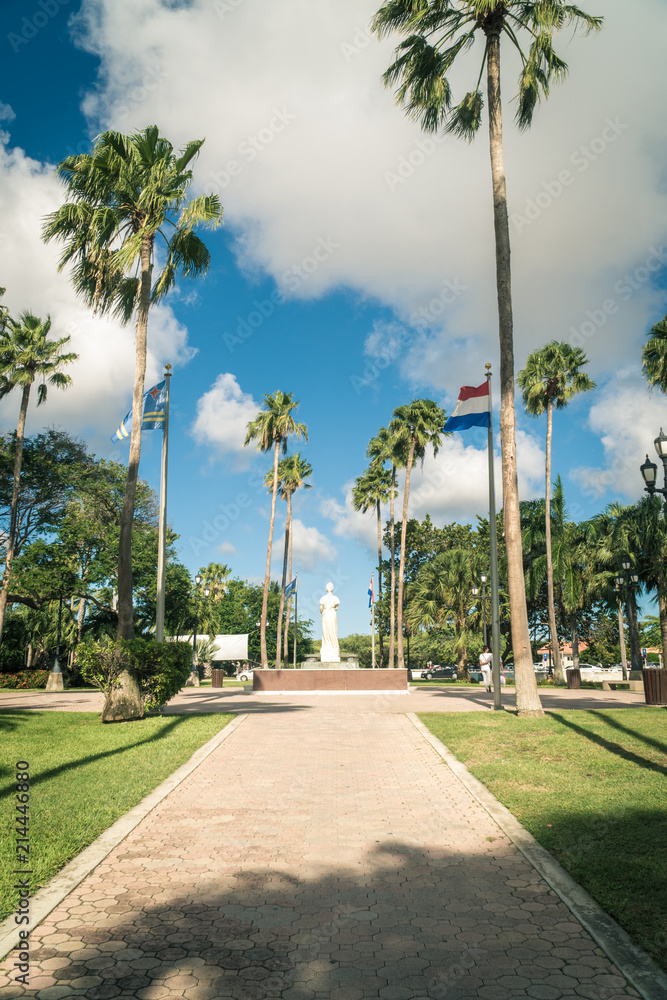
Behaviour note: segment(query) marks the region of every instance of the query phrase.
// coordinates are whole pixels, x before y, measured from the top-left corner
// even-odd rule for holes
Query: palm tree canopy
[[[61,348],[71,340],[69,336],[55,340],[47,340],[51,327],[50,316],[43,320],[29,312],[23,312],[16,321],[8,317],[5,329],[0,335],[0,399],[17,387],[30,386],[36,380],[40,380],[38,391],[38,405],[44,402],[47,396],[47,385],[64,388],[73,382],[71,377],[61,372],[60,367],[78,359],[77,353],[63,353]]]
[[[580,370],[589,361],[581,348],[572,346],[566,342],[559,342],[554,340],[528,356],[525,367],[519,374],[517,380],[523,394],[523,399],[527,412],[535,416],[542,415],[550,404],[559,409],[565,407],[571,398],[575,395],[595,388],[596,383]]]
[[[194,277],[208,270],[210,255],[205,245],[193,231],[194,225],[216,226],[221,221],[222,209],[217,195],[203,195],[186,202],[187,189],[192,177],[191,164],[205,140],[190,141],[177,155],[169,141],[160,136],[156,125],[128,136],[112,131],[103,132],[96,140],[93,153],[69,156],[58,165],[57,172],[66,185],[72,199],[46,218],[42,235],[46,241],[57,239],[65,244],[59,263],[59,270],[72,263],[74,287],[87,304],[102,312],[111,310],[125,322],[129,321],[138,300],[140,285],[138,274],[142,253],[147,243],[153,256],[155,238],[159,233],[165,242],[166,261],[152,286],[151,301],[158,302],[174,284],[177,272]]]
[[[248,423],[244,447],[253,441],[257,441],[257,450],[262,451],[268,451],[277,443],[285,454],[287,447],[287,436],[294,434],[298,437],[303,437],[307,442],[308,438],[306,426],[295,422],[291,414],[299,405],[291,393],[284,393],[278,390],[274,395],[267,394],[264,398],[265,410],[260,412],[254,420]]]
[[[393,429],[382,427],[377,434],[369,443],[366,455],[372,460],[372,464],[381,467],[387,462],[399,469],[407,463],[408,448],[402,438],[399,441]]]
[[[214,600],[220,600],[227,590],[228,586],[227,581],[231,574],[232,570],[228,565],[210,562],[207,566],[200,569],[199,574],[201,577],[201,585],[203,589],[208,588]]]
[[[576,6],[556,0],[386,0],[372,21],[371,28],[381,38],[395,31],[406,37],[397,47],[394,62],[382,77],[386,87],[397,85],[396,100],[426,131],[435,132],[442,128],[471,141],[480,128],[484,101],[480,85],[488,55],[487,39],[493,35],[504,35],[518,52],[521,63],[516,114],[517,125],[522,129],[530,126],[536,105],[549,94],[551,82],[561,80],[567,72],[567,65],[554,51],[552,41],[554,34],[570,25],[588,32],[602,27],[602,18],[589,15]],[[478,36],[483,42],[476,86],[454,106],[449,74],[458,54],[472,49]],[[520,41],[522,35],[528,35],[529,45],[526,52]]]
[[[290,496],[299,488],[311,489],[313,485],[304,481],[312,475],[312,466],[298,453],[286,456],[278,462],[278,488],[281,499],[286,500],[289,492]],[[265,485],[269,493],[273,488],[273,470],[269,470],[265,476]]]
[[[654,325],[649,332],[648,339],[642,351],[642,370],[645,377],[651,386],[658,386],[667,394],[667,314],[663,319]]]
[[[389,500],[391,491],[391,475],[389,471],[372,462],[368,469],[356,479],[352,491],[352,501],[354,510],[365,513],[372,509],[375,509],[378,502],[382,504]]]
[[[395,439],[395,447],[407,453],[411,445],[414,445],[414,457],[423,460],[428,446],[432,446],[434,455],[438,453],[446,417],[444,410],[432,400],[424,399],[417,399],[395,409],[389,428]]]

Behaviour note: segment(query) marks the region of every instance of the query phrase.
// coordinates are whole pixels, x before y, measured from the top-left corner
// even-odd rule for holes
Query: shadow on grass
[[[603,711],[592,712],[595,718],[600,718],[608,725],[620,731],[632,736],[638,740],[655,749],[667,754],[667,744],[656,739],[624,725],[614,718],[609,716]]]
[[[659,764],[634,752],[619,744],[611,741],[602,736],[575,723],[565,715],[551,710],[549,714],[563,725],[608,751],[645,769],[667,776],[667,767]],[[594,711],[595,718],[600,716],[600,711]],[[626,728],[619,725],[620,730]]]

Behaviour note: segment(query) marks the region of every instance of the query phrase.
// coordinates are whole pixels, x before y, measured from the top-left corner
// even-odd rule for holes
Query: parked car
[[[436,665],[426,670],[422,671],[422,677],[427,680],[438,679],[446,679],[455,681],[457,678],[457,667],[453,665]]]
[[[253,669],[248,668],[244,668],[236,675],[236,679],[243,682],[252,682],[254,673]]]

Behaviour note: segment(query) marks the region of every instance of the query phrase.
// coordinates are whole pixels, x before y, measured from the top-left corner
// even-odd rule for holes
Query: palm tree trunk
[[[546,469],[545,506],[545,531],[548,599],[548,614],[554,669],[554,678],[557,683],[563,683],[564,679],[560,659],[560,653],[555,611],[551,522],[551,458],[552,436],[553,401],[550,396],[547,401]]]
[[[146,235],[142,240],[141,257],[141,284],[136,326],[135,371],[132,412],[132,425],[129,460],[124,501],[121,513],[118,562],[118,621],[117,638],[130,640],[134,637],[132,557],[132,533],[141,446],[141,429],[143,414],[143,402],[147,349],[147,330],[152,278],[152,240]],[[123,721],[140,717],[144,714],[138,678],[133,670],[125,670],[119,676],[120,686],[108,694],[102,714],[102,722]]]
[[[574,612],[572,616],[571,623],[572,651],[573,669],[579,669],[579,635],[576,617],[576,612]]]
[[[377,522],[378,554],[378,603],[382,601],[382,551],[381,528],[381,506],[379,498],[376,502]],[[383,639],[381,623],[377,622],[378,627],[380,668],[384,667]]]
[[[406,467],[403,506],[403,515],[401,529],[401,544],[398,581],[397,608],[397,665],[398,669],[404,669],[403,624],[403,590],[405,563],[405,550],[407,527],[407,520],[411,469],[414,458],[415,443],[414,436],[411,440]]]
[[[282,578],[276,637],[276,669],[280,669],[282,659],[281,655],[282,647],[282,632],[283,614],[285,602],[285,591],[287,580],[287,569],[290,541],[290,529],[289,506],[290,491],[287,489],[287,495],[288,511],[286,515]]]
[[[394,498],[396,475],[396,466],[392,463],[391,497],[390,495],[390,641],[388,667],[393,668],[395,664],[395,591],[396,582],[395,579],[395,523]]]
[[[500,89],[500,46],[499,25],[488,33],[487,81],[491,170],[492,174],[497,292],[499,319],[501,411],[500,420],[505,541],[506,545],[512,641],[515,665],[516,704],[519,715],[543,715],[532,661],[524,582],[515,434],[513,324],[511,290],[510,245],[502,139],[502,111]]]
[[[624,622],[622,604],[620,597],[617,601],[618,618],[619,628],[619,639],[621,659],[623,674],[623,680],[627,679],[627,651],[625,639]]]
[[[292,553],[293,549],[292,528],[291,493],[289,490],[287,496],[287,523],[289,526],[289,553],[288,576],[291,583],[292,578]],[[291,609],[291,594],[287,602],[287,607],[285,612],[284,635],[284,640],[283,644],[285,665],[289,664],[289,629]]]
[[[273,534],[274,530],[277,494],[278,490],[278,469],[280,442],[280,438],[276,438],[274,446],[274,456],[273,479],[270,522],[267,550],[267,557],[264,582],[260,630],[260,645],[261,665],[263,669],[268,669],[268,659],[266,637],[268,602]]]
[[[5,566],[0,594],[0,644],[2,639],[9,588],[11,569],[15,550],[18,515],[18,502],[26,417],[32,381],[23,386],[23,390],[16,437],[16,445],[10,515],[10,526],[7,547]]]
[[[667,668],[667,597],[660,586],[658,592],[659,617],[662,646],[662,666]]]
[[[628,596],[629,618],[629,627],[632,631],[636,663],[633,663],[633,669],[641,669],[641,647],[639,635],[636,596],[631,590]]]

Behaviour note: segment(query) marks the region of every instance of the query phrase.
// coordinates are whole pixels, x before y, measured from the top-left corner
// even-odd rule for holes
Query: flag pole
[[[293,651],[293,668],[296,669],[297,657],[297,611],[298,589],[298,573],[295,577],[296,584],[294,594],[294,628]]]
[[[164,638],[165,592],[166,548],[166,526],[168,451],[169,412],[169,396],[171,372],[171,364],[165,364],[165,402],[161,472],[159,524],[158,551],[156,626],[156,638],[160,643]]]
[[[489,397],[489,421],[487,447],[488,457],[489,499],[490,551],[490,565],[492,636],[492,666],[494,697],[494,710],[501,710],[500,655],[499,591],[497,532],[495,501],[494,461],[493,438],[493,428],[491,382],[491,366],[488,362],[485,366]]]
[[[375,670],[376,666],[375,645],[375,609],[373,597],[372,588],[371,589],[371,599],[372,621],[372,666]]]

